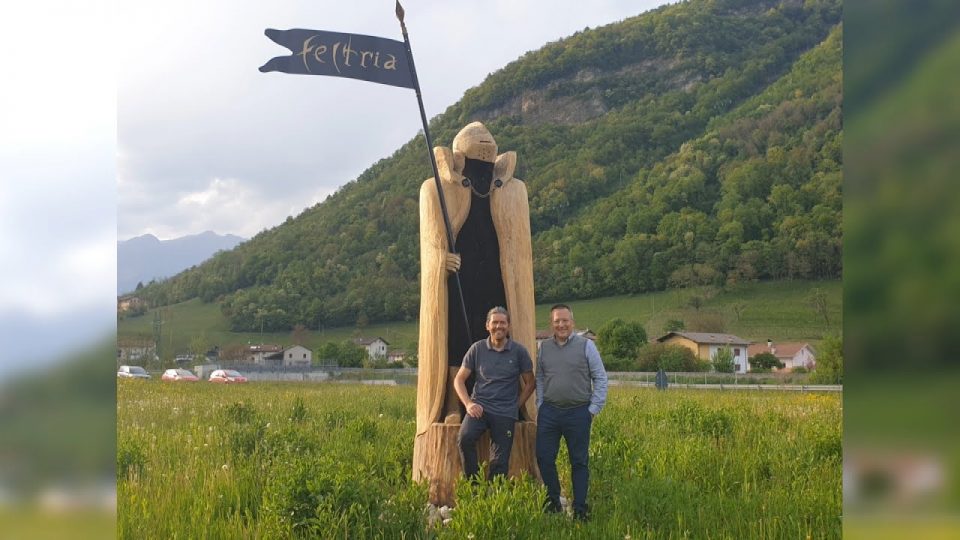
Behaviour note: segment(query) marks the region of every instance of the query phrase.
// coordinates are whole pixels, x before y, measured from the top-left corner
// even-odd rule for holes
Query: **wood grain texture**
[[[420,448],[414,453],[419,457],[419,461],[414,461],[413,474],[414,481],[429,482],[429,502],[438,506],[444,505],[455,506],[455,487],[457,479],[462,475],[462,466],[457,445],[457,435],[461,425],[433,423],[424,434],[416,436],[415,445]],[[514,435],[508,472],[509,478],[518,478],[524,473],[540,482],[540,474],[536,463],[535,450],[536,424],[528,420],[515,423]],[[489,432],[484,434],[477,443],[478,447],[478,462],[489,464],[490,448]]]

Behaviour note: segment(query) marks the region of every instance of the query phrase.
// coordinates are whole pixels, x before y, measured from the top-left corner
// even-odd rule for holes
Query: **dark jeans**
[[[588,454],[592,416],[588,410],[589,404],[567,409],[558,408],[544,402],[539,410],[537,428],[536,451],[537,461],[550,501],[559,505],[560,486],[556,463],[561,435],[566,442],[571,464],[573,491],[573,509],[580,512],[586,511],[586,501],[589,481]]]
[[[478,471],[477,442],[484,432],[489,429],[491,442],[490,453],[490,476],[507,475],[513,440],[513,434],[515,419],[505,416],[494,415],[484,412],[480,419],[465,415],[458,436],[458,444],[464,475],[469,478],[475,476]]]

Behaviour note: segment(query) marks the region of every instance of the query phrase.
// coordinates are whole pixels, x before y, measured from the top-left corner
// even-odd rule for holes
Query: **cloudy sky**
[[[414,91],[347,79],[259,72],[257,68],[272,57],[290,54],[264,36],[264,28],[308,28],[402,39],[392,0],[269,2],[210,0],[171,0],[160,4],[138,1],[118,3],[119,28],[117,114],[118,238],[122,240],[150,232],[162,240],[209,230],[249,237],[316,203],[415,136],[421,124]],[[665,2],[613,0],[466,0],[406,0],[406,21],[429,118],[439,114],[487,76],[524,53],[588,27],[595,27],[636,15]]]

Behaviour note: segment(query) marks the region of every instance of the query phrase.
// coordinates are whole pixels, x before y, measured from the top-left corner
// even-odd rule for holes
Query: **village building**
[[[283,360],[283,349],[280,345],[266,344],[248,345],[245,357],[245,361],[250,364],[269,366],[277,366],[282,364]]]
[[[145,307],[145,303],[139,296],[123,296],[118,298],[117,307],[117,311],[121,313],[140,309]]]
[[[367,349],[368,356],[371,360],[384,359],[387,357],[387,351],[389,343],[381,337],[362,337],[353,339],[353,343]]]
[[[283,356],[282,365],[287,366],[294,366],[309,367],[312,363],[312,351],[309,349],[301,345],[293,345],[283,350],[282,355]]]
[[[816,364],[816,354],[812,347],[806,342],[780,342],[776,343],[769,339],[766,343],[757,343],[751,344],[748,348],[748,357],[751,358],[756,355],[761,353],[768,352],[774,355],[784,364],[783,371],[791,371],[797,367],[801,367],[810,370],[814,369]]]
[[[723,348],[729,348],[733,357],[736,373],[746,373],[749,369],[747,352],[750,342],[732,334],[715,333],[683,332],[673,331],[657,339],[661,343],[683,346],[691,350],[700,359],[711,362],[717,351]]]

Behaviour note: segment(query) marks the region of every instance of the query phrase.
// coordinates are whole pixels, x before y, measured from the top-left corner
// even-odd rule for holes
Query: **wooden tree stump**
[[[455,482],[462,474],[462,466],[457,445],[457,438],[460,428],[460,424],[433,423],[424,434],[416,438],[414,452],[413,481],[429,481],[429,502],[438,506],[455,506]],[[515,425],[512,449],[508,472],[509,478],[519,478],[522,472],[541,481],[540,473],[536,463],[535,450],[536,423],[528,421],[518,421]],[[478,463],[489,463],[490,436],[488,431],[478,441]]]

